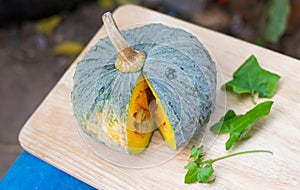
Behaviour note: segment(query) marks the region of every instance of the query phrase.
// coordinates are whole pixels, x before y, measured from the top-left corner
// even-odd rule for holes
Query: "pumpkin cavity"
[[[171,148],[176,149],[176,143],[173,130],[166,113],[165,112],[162,105],[149,81],[147,80],[146,76],[142,73],[138,78],[137,82],[132,93],[130,102],[129,107],[129,112],[127,122],[127,143],[128,149],[130,153],[136,155],[141,153],[148,145],[152,136],[153,132],[158,129],[164,140]]]

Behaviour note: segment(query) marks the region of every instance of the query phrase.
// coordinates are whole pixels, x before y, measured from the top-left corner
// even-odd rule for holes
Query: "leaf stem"
[[[258,102],[255,101],[255,91],[253,89],[251,92],[251,100],[254,105]]]
[[[273,155],[273,152],[272,152],[268,150],[251,150],[247,151],[239,152],[231,154],[221,157],[215,159],[211,159],[204,162],[205,163],[209,163],[211,164],[217,161],[225,159],[231,157],[243,154],[258,153],[268,153]]]

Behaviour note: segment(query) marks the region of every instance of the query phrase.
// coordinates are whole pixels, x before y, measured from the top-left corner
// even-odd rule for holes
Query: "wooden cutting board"
[[[171,159],[166,162],[156,166],[142,169],[135,169],[116,166],[105,161],[97,156],[86,144],[82,139],[76,127],[76,122],[73,116],[70,95],[73,83],[72,78],[77,64],[87,50],[100,39],[105,36],[104,30],[100,29],[82,53],[71,66],[23,127],[20,133],[19,140],[24,149],[43,160],[87,183],[99,189],[217,189],[296,189],[300,187],[300,80],[300,61],[286,56],[239,40],[165,15],[137,6],[128,5],[119,8],[113,13],[120,28],[127,28],[131,26],[157,22],[176,27],[182,28],[196,35],[202,43],[206,46],[217,63],[218,69],[218,76],[224,79],[218,81],[219,87],[224,82],[230,80],[233,73],[251,54],[255,55],[263,68],[281,75],[279,86],[275,96],[271,100],[275,102],[272,109],[271,114],[259,121],[256,125],[254,133],[252,138],[236,147],[230,152],[225,151],[224,145],[228,137],[227,135],[218,135],[207,151],[207,155],[212,158],[234,152],[252,149],[267,149],[273,151],[274,155],[262,154],[244,155],[215,163],[216,183],[212,185],[200,184],[187,185],[183,183],[185,172],[184,165],[186,165],[190,149],[186,148]],[[240,113],[244,113],[253,107],[250,98],[246,96],[241,96],[228,92],[226,101],[223,102],[227,109],[233,109]],[[218,88],[218,100],[222,99],[224,93]],[[263,99],[258,102],[267,100]]]

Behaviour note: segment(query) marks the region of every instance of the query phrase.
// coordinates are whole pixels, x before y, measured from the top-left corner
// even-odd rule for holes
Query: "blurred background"
[[[206,27],[279,52],[295,58],[300,59],[300,0],[294,0],[162,0],[8,0],[0,0],[0,123],[0,180],[4,175],[22,150],[18,142],[18,134],[22,126],[88,42],[102,25],[100,17],[105,11],[112,11],[119,6],[125,4],[136,4]]]

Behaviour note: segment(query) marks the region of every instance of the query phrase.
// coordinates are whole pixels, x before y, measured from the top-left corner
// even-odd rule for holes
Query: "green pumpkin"
[[[215,65],[207,51],[195,36],[181,29],[173,28],[160,24],[151,24],[120,32],[116,26],[110,13],[106,13],[103,18],[108,37],[101,39],[89,50],[78,64],[74,76],[74,86],[72,94],[72,101],[75,116],[81,128],[97,142],[103,143],[112,149],[136,155],[141,153],[148,145],[154,130],[159,130],[166,143],[173,149],[177,149],[187,144],[190,140],[208,120],[214,108],[216,93],[216,72]]]

